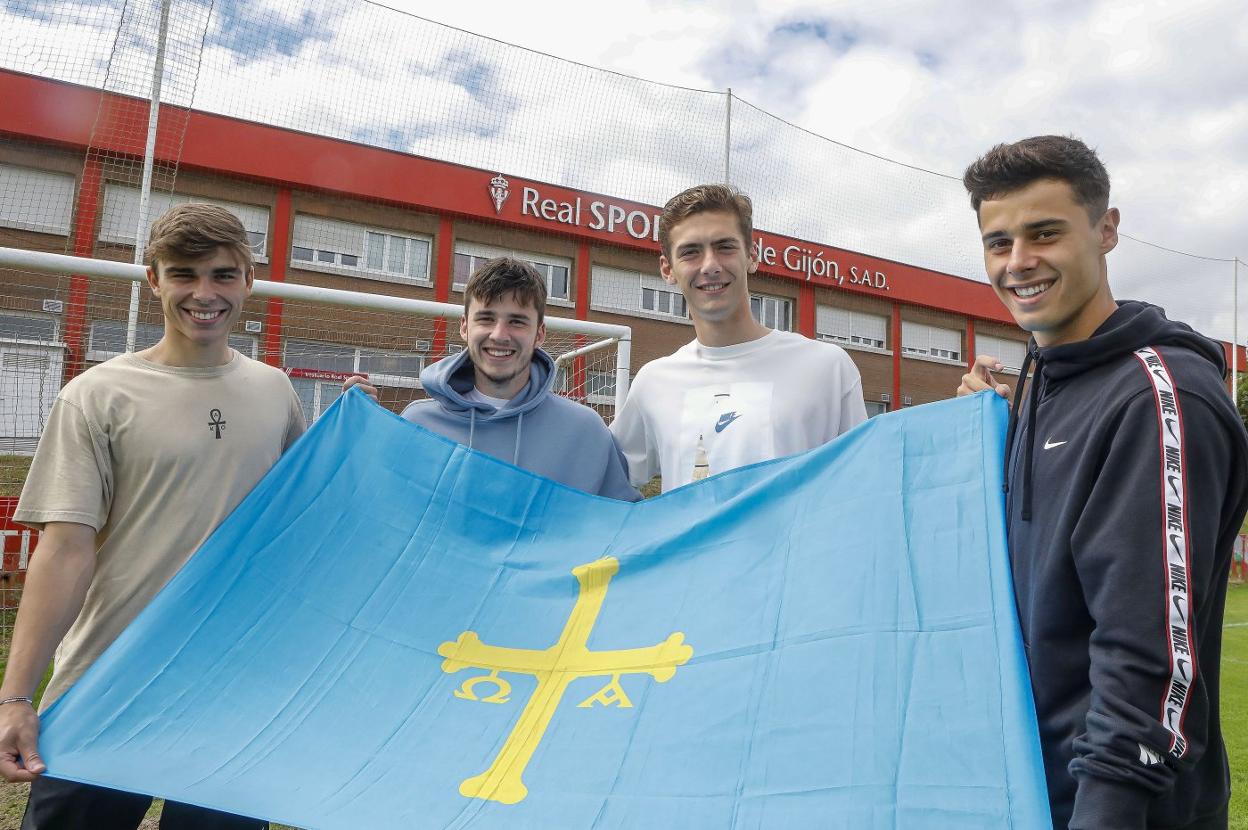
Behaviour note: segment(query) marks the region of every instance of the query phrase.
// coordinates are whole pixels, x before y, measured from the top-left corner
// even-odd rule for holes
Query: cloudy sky
[[[957,177],[968,162],[992,144],[1040,133],[1076,134],[1098,148],[1110,171],[1127,238],[1109,260],[1116,294],[1157,301],[1209,333],[1230,339],[1233,265],[1160,251],[1139,240],[1212,258],[1248,260],[1248,9],[1241,0],[1082,0],[1078,2],[892,2],[877,0],[694,3],[653,0],[612,4],[389,0],[389,8],[351,0],[194,0],[175,0],[167,94],[179,103],[657,204],[687,184],[725,177],[726,89],[732,88],[729,177],[757,199],[759,227],[982,280],[976,229]],[[116,2],[0,1],[0,66],[137,92],[150,74],[155,0]],[[1248,313],[1240,313],[1240,340],[1248,338]],[[1239,266],[1248,295],[1248,266]]]

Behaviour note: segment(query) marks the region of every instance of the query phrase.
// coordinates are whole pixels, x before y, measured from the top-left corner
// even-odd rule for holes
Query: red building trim
[[[94,250],[95,230],[98,220],[102,182],[102,159],[97,153],[87,153],[76,198],[71,245],[74,256],[91,257]],[[84,275],[71,275],[64,327],[64,340],[67,351],[64,372],[64,382],[68,381],[83,371],[86,351],[86,309],[89,290],[89,279]]]
[[[299,188],[386,202],[445,215],[450,214],[658,253],[654,230],[659,207],[514,177],[509,180],[509,196],[498,210],[488,192],[493,172],[197,111],[188,112],[180,162],[183,169],[195,168]],[[761,259],[760,272],[775,277],[1010,323],[1011,319],[988,285],[843,249],[759,230],[755,236]],[[93,89],[0,70],[0,100],[7,102],[3,132],[21,138],[87,147],[97,111],[111,121],[96,132],[100,151],[141,156],[146,120],[146,102]],[[127,106],[100,107],[100,95],[108,96]],[[171,130],[182,125],[182,118],[161,119]],[[158,140],[157,147],[179,145]]]
[[[579,320],[588,320],[589,300],[591,288],[591,260],[590,247],[587,241],[582,240],[578,245],[575,263],[575,317]],[[589,392],[586,386],[586,358],[582,356],[575,358],[569,389],[575,398],[581,398]],[[575,339],[575,349],[588,344],[589,339],[579,334]]]
[[[976,345],[975,340],[976,336],[975,329],[975,319],[968,317],[966,321],[966,356],[968,371],[974,364],[976,353]]]
[[[797,305],[798,309],[797,331],[805,336],[813,339],[816,335],[816,303],[814,286],[808,283],[804,283],[799,290],[799,295]]]
[[[901,307],[899,303],[894,302],[892,306],[891,337],[892,362],[893,374],[892,410],[896,411],[902,409],[901,380],[902,340],[902,330]]]
[[[278,187],[272,221],[269,279],[278,282],[286,282],[289,255],[291,250],[290,239],[292,223],[292,195],[289,188]],[[264,362],[274,366],[282,366],[281,337],[282,333],[284,302],[281,298],[269,298],[265,323]]]
[[[453,222],[449,217],[441,217],[437,237],[437,253],[434,278],[435,300],[439,302],[449,302],[451,288],[453,280],[454,231]],[[434,323],[434,333],[431,354],[436,355],[445,354],[448,336],[446,319],[438,317]]]

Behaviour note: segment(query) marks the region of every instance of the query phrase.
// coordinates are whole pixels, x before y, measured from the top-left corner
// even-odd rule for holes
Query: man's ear
[[[160,296],[158,275],[156,269],[159,266],[153,265],[146,267],[147,282],[154,296]]]
[[[247,294],[249,297],[253,289],[255,276],[255,268],[253,264],[245,269],[245,278],[247,290]]]
[[[660,267],[660,274],[663,280],[670,285],[676,285],[676,280],[672,272],[671,264],[666,255],[660,255],[659,265]]]
[[[467,311],[460,319],[459,330],[460,337],[462,341],[467,342],[467,328],[468,324]]]
[[[534,347],[535,348],[539,348],[544,344],[546,337],[546,327],[544,321],[538,326]]]
[[[1102,255],[1107,254],[1115,248],[1118,243],[1118,228],[1120,220],[1120,213],[1118,208],[1109,208],[1098,223],[1098,231],[1101,242],[1100,248]]]

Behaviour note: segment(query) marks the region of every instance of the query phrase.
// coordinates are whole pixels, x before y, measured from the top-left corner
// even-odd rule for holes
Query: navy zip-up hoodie
[[[1232,546],[1248,505],[1248,438],[1223,381],[1225,363],[1220,345],[1165,317],[1161,309],[1141,302],[1123,302],[1088,340],[1044,349],[1031,344],[1021,375],[1007,446],[1009,543],[1020,621],[1029,659],[1054,826],[1079,830],[1226,829],[1229,775],[1218,717],[1219,666],[1225,594]],[[1022,379],[1033,362],[1036,372],[1024,397]]]
[[[640,495],[629,483],[625,461],[599,414],[590,409],[551,392],[556,374],[554,361],[544,350],[534,350],[528,385],[501,409],[463,397],[474,386],[474,369],[466,350],[427,366],[420,374],[421,384],[431,399],[415,401],[401,413],[404,419],[509,463],[585,492],[627,501],[640,500]]]

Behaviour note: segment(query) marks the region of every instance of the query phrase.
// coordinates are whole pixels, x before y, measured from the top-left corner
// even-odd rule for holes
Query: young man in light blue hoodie
[[[557,371],[552,357],[540,348],[545,338],[544,311],[547,290],[543,279],[528,263],[504,256],[485,263],[470,278],[465,289],[465,313],[459,328],[466,350],[425,367],[419,378],[429,399],[413,402],[401,413],[406,420],[512,464],[584,492],[629,501],[639,500],[639,494],[629,483],[625,461],[601,417],[591,409],[551,392]],[[375,389],[353,377],[347,385],[358,385],[375,397]]]

